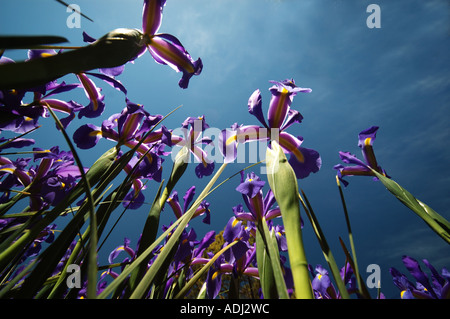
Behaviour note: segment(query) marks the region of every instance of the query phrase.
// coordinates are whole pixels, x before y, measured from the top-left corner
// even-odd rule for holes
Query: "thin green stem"
[[[350,220],[348,212],[346,203],[340,182],[337,176],[336,177],[337,184],[339,191],[341,200],[345,217],[348,232],[349,240],[351,248],[353,258],[354,266],[355,277],[357,278],[358,287],[360,292],[363,293],[364,289],[364,287],[363,289],[364,284],[360,275],[357,259],[356,252],[353,235],[351,227]]]
[[[75,148],[65,130],[62,124],[49,105],[45,102],[48,110],[54,119],[58,127],[62,133],[73,155],[75,161],[79,169],[85,190],[88,201],[89,208],[90,230],[90,243],[88,261],[88,282],[87,297],[95,300],[97,292],[96,288],[97,282],[97,240],[98,242],[97,233],[97,223],[95,213],[94,200],[92,195],[89,181],[86,177],[82,163],[77,153]]]

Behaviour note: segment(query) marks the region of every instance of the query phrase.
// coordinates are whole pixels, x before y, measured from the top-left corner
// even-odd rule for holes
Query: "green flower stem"
[[[285,155],[279,144],[275,141],[272,141],[271,148],[267,148],[266,157],[266,164],[269,183],[278,204],[280,208],[286,235],[289,259],[293,277],[295,297],[301,299],[313,299],[313,294],[309,276],[308,265],[303,245],[300,215],[300,206],[298,198],[298,188],[296,176]]]
[[[355,273],[355,277],[357,278],[358,287],[360,292],[362,293],[368,298],[370,298],[370,296],[366,294],[364,294],[364,289],[363,287],[365,287],[359,272],[359,268],[358,266],[356,254],[356,250],[353,238],[353,233],[352,233],[350,221],[346,204],[343,192],[338,177],[336,177],[337,185],[339,190],[341,201],[342,203],[347,226],[350,244],[352,253],[354,265],[353,264],[353,269]]]

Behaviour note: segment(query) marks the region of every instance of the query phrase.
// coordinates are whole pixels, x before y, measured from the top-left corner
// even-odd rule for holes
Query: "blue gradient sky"
[[[308,196],[339,264],[345,261],[338,242],[339,235],[348,243],[346,228],[333,168],[339,161],[338,150],[359,154],[356,134],[372,125],[380,126],[374,147],[379,163],[391,177],[446,218],[450,220],[450,150],[448,146],[450,115],[449,109],[450,97],[450,21],[447,1],[397,0],[393,1],[293,0],[255,0],[233,1],[168,0],[160,32],[173,34],[183,43],[194,59],[201,57],[205,66],[202,75],[192,78],[188,90],[181,90],[177,85],[180,75],[168,67],[156,64],[148,53],[127,67],[118,79],[127,87],[129,100],[144,105],[153,114],[165,114],[179,105],[184,105],[165,122],[168,128],[177,128],[186,117],[204,115],[210,127],[225,128],[236,122],[240,124],[259,124],[247,111],[247,101],[252,92],[259,87],[263,96],[263,107],[266,111],[270,98],[268,81],[293,78],[299,86],[312,88],[312,93],[297,95],[292,106],[304,115],[303,124],[290,128],[289,133],[304,136],[303,146],[319,150],[323,163],[321,171],[298,183]],[[400,257],[405,254],[417,259],[427,258],[437,268],[450,266],[450,248],[418,218],[386,191],[382,184],[368,178],[352,177],[345,192],[358,254],[360,269],[364,271],[369,264],[379,264],[382,272],[381,290],[389,297],[399,297],[388,271],[392,265],[405,272]],[[85,31],[95,38],[117,27],[141,28],[142,1],[96,0],[74,1],[95,23],[82,19],[80,29],[66,27],[67,14],[64,7],[52,0],[40,1],[2,1],[0,5],[0,34],[53,34],[67,37],[72,45],[83,45],[81,32]],[[211,228],[220,231],[232,215],[232,207],[242,202],[240,194],[233,190],[240,181],[237,177],[223,185],[210,199],[213,224],[208,229],[199,220],[191,223],[200,237]],[[135,245],[149,206],[136,211],[129,211],[104,247],[105,256],[128,236]],[[311,264],[326,264],[309,224],[305,219],[304,235],[307,254]],[[123,95],[98,81],[103,90],[106,106],[105,117],[122,110],[125,105]],[[366,25],[367,7],[372,2],[381,7],[381,29],[369,29]],[[51,120],[40,133],[45,138],[38,147],[49,147],[57,143],[64,148],[66,143],[55,134]],[[196,180],[192,165],[177,190],[182,195],[194,182],[200,191],[206,180]],[[86,166],[113,144],[103,140],[94,151],[79,151]],[[102,124],[100,119],[74,122],[69,128],[70,134],[82,123]],[[10,51],[4,55],[16,59],[25,59],[25,51]],[[224,177],[231,175],[247,164],[236,164],[228,167]],[[174,218],[170,209],[165,209],[162,222],[167,224]],[[79,91],[75,97],[81,103],[88,103],[83,93]],[[156,183],[147,188],[147,197],[150,202]],[[169,173],[171,163],[166,163],[165,176]],[[67,76],[66,81],[76,81],[75,77]]]

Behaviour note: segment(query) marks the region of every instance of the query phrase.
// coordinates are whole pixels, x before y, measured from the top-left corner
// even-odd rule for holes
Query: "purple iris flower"
[[[241,206],[234,209],[235,215],[239,220],[245,220],[250,221],[256,224],[260,223],[263,216],[267,221],[282,215],[279,207],[272,208],[275,202],[275,198],[272,191],[270,189],[263,198],[263,194],[262,189],[265,184],[254,172],[248,174],[244,181],[244,175],[241,171],[241,182],[236,190],[242,194],[244,202],[249,210],[249,212],[244,212]]]
[[[252,266],[256,258],[256,251],[254,246],[250,246],[248,242],[250,234],[248,227],[234,217],[231,217],[225,228],[223,235],[226,242],[225,245],[234,241],[238,241],[239,242],[232,247],[220,256],[209,270],[207,276],[206,283],[207,294],[208,298],[212,299],[216,298],[220,291],[223,273],[228,273],[235,277],[242,275],[246,275],[256,277],[259,275],[257,267]]]
[[[376,138],[376,134],[379,128],[376,125],[364,130],[359,133],[358,145],[361,149],[365,161],[359,159],[354,155],[349,152],[344,152],[340,151],[339,155],[342,161],[347,164],[354,164],[350,166],[345,166],[341,164],[335,165],[334,167],[338,172],[338,178],[343,182],[344,186],[349,185],[347,181],[342,178],[345,176],[374,176],[371,170],[372,169],[387,177],[386,173],[378,164],[373,149],[373,143]],[[375,176],[373,180],[378,180]]]
[[[32,180],[31,176],[28,172],[27,165],[31,159],[19,158],[13,161],[5,157],[0,156],[0,178],[1,180],[0,185],[0,189],[5,192],[9,191],[12,188],[18,186],[23,186],[25,187],[31,184]]]
[[[33,177],[33,182],[29,191],[31,193],[30,200],[30,207],[35,210],[51,205],[55,205],[61,201],[72,189],[77,183],[81,175],[78,165],[74,165],[74,160],[72,152],[60,151],[58,145],[48,150],[37,148],[32,149],[36,152],[34,156],[34,161],[39,161],[38,165],[30,169],[29,174]]]
[[[0,124],[1,129],[22,133],[38,126],[38,121],[39,117],[50,117],[47,108],[51,106],[52,110],[66,113],[67,117],[60,119],[65,129],[75,117],[76,112],[80,118],[84,116],[90,118],[100,116],[104,109],[104,96],[100,95],[101,90],[95,84],[87,75],[93,76],[99,78],[115,88],[127,94],[124,86],[112,76],[108,74],[86,73],[76,73],[79,83],[72,84],[60,83],[55,80],[37,87],[24,90],[3,90],[0,94],[0,105],[5,106],[0,109],[3,118],[9,118],[10,120]],[[90,102],[86,107],[74,101],[62,101],[51,96],[72,90],[79,87],[83,88]],[[55,50],[28,50],[28,60],[59,54]],[[34,93],[33,102],[26,104],[26,107],[22,107],[22,102],[28,92]],[[4,58],[0,63],[9,63]]]
[[[133,260],[136,256],[136,252],[130,246],[131,241],[127,238],[125,236],[124,240],[124,244],[117,247],[111,252],[108,258],[108,261],[111,265],[114,261],[122,251],[126,252],[128,255],[122,262],[124,263]]]
[[[167,199],[167,203],[169,204],[173,211],[177,219],[181,218],[182,215],[188,210],[193,199],[195,194],[195,186],[193,186],[188,189],[183,197],[184,204],[182,208],[179,200],[177,191],[173,191],[169,198]],[[209,203],[203,200],[198,207],[195,212],[192,218],[199,216],[204,216],[203,223],[210,224],[210,216]]]
[[[176,71],[183,73],[181,80],[179,82],[179,86],[184,89],[188,87],[190,78],[194,75],[198,75],[201,73],[203,66],[202,62],[199,57],[195,62],[178,39],[174,36],[169,34],[157,33],[161,24],[163,8],[165,4],[166,0],[144,0],[142,28],[147,41],[148,50],[156,62],[160,64],[168,65]]]
[[[314,293],[316,299],[341,299],[339,292],[334,286],[332,282],[327,269],[326,269],[319,264],[313,269],[309,264],[309,268],[312,278],[312,286]],[[340,269],[340,276],[344,283],[349,293],[353,293],[357,292],[356,282],[353,271],[349,263],[346,263],[346,265]]]
[[[416,284],[412,283],[406,276],[393,267],[389,269],[394,283],[401,291],[400,295],[402,299],[412,299],[416,298],[421,299],[446,299],[450,298],[450,272],[445,268],[442,269],[441,274],[431,265],[428,260],[423,259],[423,263],[427,266],[431,273],[431,278],[422,270],[417,260],[408,256],[403,256],[402,260],[406,268],[416,281]]]
[[[148,154],[153,157],[151,163],[146,158],[142,161],[138,163],[138,157],[134,157],[125,165],[124,170],[131,179],[132,181],[132,190],[123,198],[123,206],[129,209],[138,209],[145,203],[145,197],[142,191],[147,188],[143,181],[146,179],[161,182],[162,167],[163,159],[152,151]],[[120,158],[121,154],[117,157]]]
[[[123,203],[125,207],[132,209],[137,209],[144,203],[145,197],[142,192],[145,187],[142,179],[151,179],[157,181],[161,181],[162,168],[163,158],[160,156],[168,154],[163,151],[165,145],[171,146],[171,132],[163,126],[161,128],[148,133],[162,119],[162,115],[152,116],[141,105],[130,102],[127,98],[127,107],[119,114],[115,114],[103,121],[101,127],[91,124],[84,124],[75,131],[73,137],[77,146],[82,149],[88,149],[94,147],[102,137],[116,142],[120,145],[124,145],[132,149],[142,142],[138,147],[137,152],[141,155],[146,154],[144,159],[139,163],[138,167],[133,168],[138,161],[138,158],[134,158],[126,165],[124,169],[127,174],[131,176],[133,182],[131,191],[126,196]]]
[[[294,97],[300,92],[306,93],[312,90],[308,88],[303,88],[296,86],[294,80],[292,79],[279,82],[269,81],[275,85],[269,89],[272,94],[267,116],[268,122],[266,123],[262,110],[262,100],[260,90],[256,90],[250,97],[248,103],[248,107],[249,113],[255,116],[263,127],[255,125],[239,126],[235,124],[229,129],[222,131],[220,138],[220,149],[225,158],[225,162],[231,162],[235,160],[237,156],[237,147],[238,143],[244,143],[252,141],[260,141],[277,140],[285,153],[291,154],[289,161],[296,174],[297,178],[305,178],[311,173],[317,172],[321,166],[321,159],[319,153],[314,150],[302,147],[303,138],[294,136],[284,131],[294,123],[301,123],[303,116],[297,111],[290,108]]]
[[[43,242],[47,243],[51,243],[53,242],[55,237],[54,234],[55,230],[57,226],[56,224],[52,224],[44,228],[44,230],[40,233],[38,237],[34,239],[32,243],[26,251],[21,257],[21,262],[23,262],[29,257],[37,256],[40,252],[42,249],[42,244]]]
[[[30,210],[39,210],[57,204],[76,184],[81,175],[78,166],[74,165],[74,160],[71,152],[60,151],[57,146],[49,150],[45,150],[38,148],[34,148],[34,161],[39,161],[38,165],[31,167],[27,167],[32,158],[25,159],[21,158],[12,161],[5,157],[0,157],[0,188],[4,193],[1,199],[3,201],[7,199],[12,188],[20,186],[28,188],[30,203]]]
[[[88,149],[94,147],[102,137],[119,143],[121,145],[125,145],[130,148],[134,148],[144,136],[163,116],[152,116],[145,110],[143,106],[131,102],[127,99],[127,107],[119,114],[115,114],[102,122],[102,128],[91,124],[85,124],[78,128],[74,133],[73,137],[77,146],[82,149]],[[138,151],[141,155],[145,153],[156,143],[161,142],[171,147],[171,134],[163,125],[160,129],[156,130],[146,136],[144,142],[138,147]],[[151,162],[154,158],[150,155],[147,155],[147,159]]]
[[[79,82],[79,84],[71,86],[80,87],[84,89],[86,95],[90,102],[84,107],[79,104],[72,101],[68,103],[60,101],[54,105],[50,105],[52,101],[45,101],[51,106],[61,111],[66,112],[75,108],[74,111],[79,112],[78,114],[79,118],[85,117],[92,118],[100,116],[103,113],[105,105],[104,101],[104,97],[101,93],[101,88],[98,88],[88,75],[96,77],[102,80],[127,95],[127,91],[123,85],[117,80],[114,77],[121,74],[124,66],[119,67],[110,69],[99,69],[100,73],[84,72],[75,74]],[[58,54],[55,50],[30,50],[28,54],[29,59],[33,59]],[[93,43],[95,40],[83,32],[83,38],[85,42]],[[69,111],[71,121],[74,117],[74,113]],[[46,105],[43,101],[42,105]],[[64,103],[68,104],[70,105],[65,105]]]
[[[200,264],[204,263],[203,253],[210,245],[215,239],[215,231],[211,231],[205,234],[205,235],[199,242],[197,239],[197,235],[194,229],[190,229],[189,231],[184,230],[180,238],[180,244],[176,253],[173,259],[174,261],[174,270],[175,272],[180,263],[187,264]],[[187,276],[192,275],[192,269],[189,269],[187,275]]]
[[[33,129],[39,126],[38,121],[40,117],[44,116],[45,112],[44,108],[40,105],[32,105],[28,107],[22,107],[22,101],[27,92],[24,90],[4,90],[0,92],[0,118],[2,119],[0,122],[0,130],[6,130],[18,133],[24,133]]]
[[[331,283],[330,277],[328,275],[328,271],[321,266],[322,265],[317,265],[315,269],[316,275],[312,281],[312,287],[314,290],[316,297],[316,299],[323,299],[323,296],[326,296],[327,292],[327,289],[330,287]]]
[[[53,111],[61,112],[68,115],[64,118],[61,118],[60,121],[65,129],[75,117],[75,114],[83,108],[81,105],[74,101],[65,101],[57,99],[52,96],[62,93],[67,92],[80,87],[80,84],[66,84],[65,82],[59,83],[54,81],[44,85],[42,89],[34,92],[34,97],[33,101],[30,105],[37,105],[43,107],[46,112],[42,115],[45,117],[49,117],[50,115],[47,110],[48,107],[51,107]]]
[[[209,127],[205,120],[204,115],[199,117],[188,117],[182,124],[181,129],[183,136],[172,134],[171,141],[172,145],[182,147],[186,146],[194,156],[195,160],[200,163],[195,167],[195,172],[198,178],[211,175],[215,167],[214,161],[210,160],[207,154],[199,145],[202,144],[208,144],[212,143],[211,138],[202,136],[203,131]]]

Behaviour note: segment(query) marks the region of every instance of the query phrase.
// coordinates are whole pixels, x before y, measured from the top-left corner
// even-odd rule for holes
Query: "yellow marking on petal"
[[[282,114],[280,113],[286,108],[282,107],[285,105],[286,98],[288,98],[288,94],[289,92],[287,89],[283,88],[277,104],[276,107],[275,112],[275,116],[273,120],[273,123],[277,124],[273,127],[280,127],[284,119],[281,119]]]
[[[295,156],[300,163],[304,163],[305,161],[305,159],[303,155],[299,149],[295,148],[296,149],[290,151],[295,155]]]
[[[371,144],[372,138],[369,137],[365,139],[364,144],[366,146],[370,146]]]
[[[213,280],[215,280],[217,277],[219,273],[219,271],[218,271],[214,272],[214,273],[211,278]]]
[[[236,141],[237,141],[237,135],[232,135],[234,136],[229,137],[226,142],[226,144],[227,146],[231,144]]]
[[[93,131],[88,134],[90,136],[97,136],[102,134],[101,131]]]
[[[166,59],[169,63],[173,64],[177,67],[180,67],[190,74],[194,73],[195,71],[191,63],[185,57],[174,52],[170,48],[172,45],[162,40],[156,41],[158,40],[153,39],[149,45],[158,51],[157,52],[162,54],[163,58]],[[163,41],[161,42],[158,41]]]
[[[26,116],[24,116],[24,120],[27,121],[32,121],[33,119],[33,118]]]
[[[319,275],[317,276],[320,281],[322,277],[322,275],[321,274],[317,274]]]
[[[406,291],[406,290],[402,290],[404,291],[401,291],[400,296],[402,300],[404,295]]]
[[[96,92],[94,92],[95,88],[92,88],[87,77],[87,76],[82,73],[80,73],[79,75],[78,73],[78,77],[82,83],[82,84],[88,95],[93,104],[93,109],[95,112],[98,108],[98,102],[96,98]]]
[[[3,171],[8,172],[12,174],[14,173],[15,169],[9,168],[3,168],[1,169],[0,170],[1,171]]]
[[[236,219],[232,222],[232,227],[235,227],[239,221],[240,220]]]
[[[49,57],[55,55],[50,53],[44,52],[39,55],[42,57]]]
[[[248,182],[252,182],[254,180],[250,178],[248,181]]]

